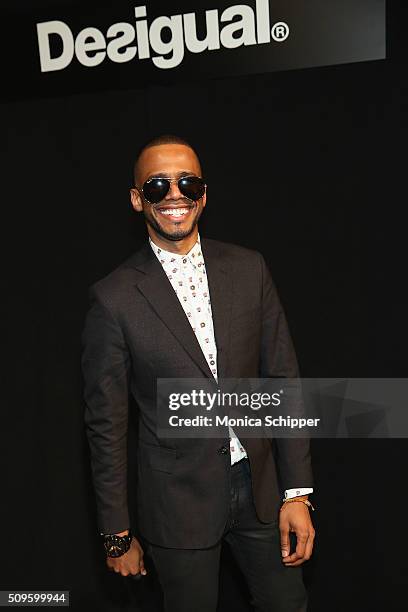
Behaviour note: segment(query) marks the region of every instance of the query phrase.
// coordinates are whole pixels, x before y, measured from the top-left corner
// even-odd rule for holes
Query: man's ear
[[[144,211],[143,210],[143,206],[142,199],[139,192],[137,188],[131,188],[130,191],[130,195],[131,203],[135,211],[140,212]]]
[[[205,191],[205,192],[203,196],[202,197],[202,204],[203,208],[204,208],[206,204],[207,188],[206,186]]]

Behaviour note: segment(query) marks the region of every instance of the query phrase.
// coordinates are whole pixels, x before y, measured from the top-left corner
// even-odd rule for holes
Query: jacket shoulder
[[[114,302],[124,294],[129,291],[129,288],[133,286],[133,283],[136,279],[134,265],[136,261],[143,260],[143,257],[146,253],[144,246],[140,250],[135,252],[120,263],[106,275],[93,282],[88,288],[88,292],[91,299],[97,298],[107,304]]]
[[[208,238],[203,238],[201,241],[204,247],[205,248],[218,251],[219,255],[231,261],[243,261],[259,265],[259,262],[262,257],[261,253],[256,250],[232,243],[217,240]]]

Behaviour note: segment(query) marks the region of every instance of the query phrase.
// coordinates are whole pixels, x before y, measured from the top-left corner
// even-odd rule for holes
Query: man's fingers
[[[281,554],[283,558],[288,557],[290,552],[290,544],[289,533],[289,529],[285,527],[280,529]]]
[[[143,550],[133,550],[133,554],[127,553],[121,557],[117,558],[111,558],[107,557],[107,565],[110,570],[125,577],[129,576],[136,577],[147,575],[147,571],[144,564],[143,554]]]
[[[305,555],[307,540],[308,542],[308,533],[300,532],[302,533],[296,533],[297,542],[296,549],[292,555],[286,556],[283,560],[285,564],[290,564],[299,560],[303,560]]]
[[[309,560],[312,555],[315,534],[314,530],[309,533],[309,535],[306,546],[305,556],[305,560]]]
[[[139,568],[140,572],[142,575],[146,575],[147,574],[147,570],[145,568],[144,564],[143,555],[140,559],[139,564]]]
[[[299,538],[296,550],[293,554],[283,560],[286,566],[295,566],[299,565],[310,558],[312,554],[315,532],[312,530],[306,534],[302,534],[298,536]]]
[[[145,575],[146,575],[147,571],[144,564],[144,555],[143,550],[139,549],[139,556],[136,562],[136,569],[130,573],[134,576]]]
[[[297,539],[296,552],[299,558],[303,558],[305,554],[307,544],[309,535],[306,531],[301,533],[297,533],[296,535]]]

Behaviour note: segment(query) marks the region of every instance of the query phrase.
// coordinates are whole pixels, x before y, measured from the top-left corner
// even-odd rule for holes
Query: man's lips
[[[189,200],[188,202],[180,204],[169,204],[158,206],[154,206],[155,211],[156,210],[167,210],[172,209],[187,208],[191,208],[194,206]]]
[[[173,221],[181,221],[185,219],[189,214],[194,207],[193,205],[189,204],[178,205],[174,205],[168,204],[155,208],[155,211],[160,214],[164,218]]]

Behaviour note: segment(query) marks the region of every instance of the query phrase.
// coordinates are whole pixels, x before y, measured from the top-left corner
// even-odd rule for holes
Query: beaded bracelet
[[[282,510],[285,504],[293,502],[303,503],[309,507],[314,511],[315,509],[311,503],[308,499],[298,499],[295,497],[293,498],[291,498],[284,500],[282,506],[281,505],[280,511]]]

